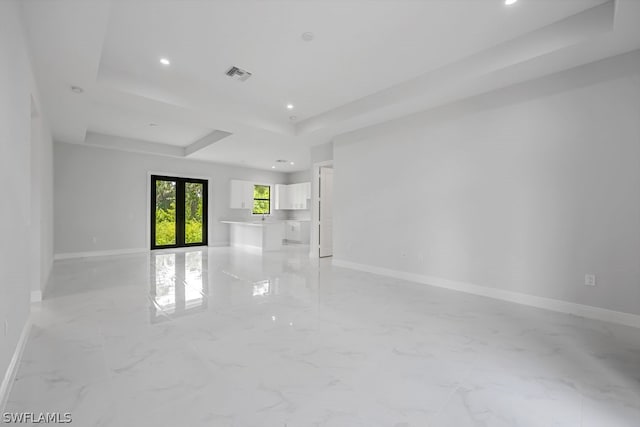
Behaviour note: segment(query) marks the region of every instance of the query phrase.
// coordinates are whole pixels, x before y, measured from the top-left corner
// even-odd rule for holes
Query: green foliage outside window
[[[193,183],[187,182],[185,185],[185,242],[186,244],[203,242],[203,221],[202,217],[203,209],[203,185],[199,183]]]
[[[176,183],[171,181],[164,181],[158,180],[156,183],[156,210],[155,214],[156,226],[156,245],[172,245],[176,243]]]
[[[270,214],[270,186],[266,185],[255,185],[253,199],[254,199],[253,214],[259,214],[266,215]]]

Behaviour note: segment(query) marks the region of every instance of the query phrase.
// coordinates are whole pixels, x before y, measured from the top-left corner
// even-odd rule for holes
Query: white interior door
[[[319,208],[319,256],[324,257],[333,256],[333,251],[332,237],[333,235],[332,221],[333,201],[333,168],[320,168],[320,175]]]

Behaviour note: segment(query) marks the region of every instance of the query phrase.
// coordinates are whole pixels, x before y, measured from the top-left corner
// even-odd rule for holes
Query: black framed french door
[[[200,179],[151,175],[151,210],[150,214],[151,234],[151,249],[172,248],[207,245],[208,193],[208,181]]]

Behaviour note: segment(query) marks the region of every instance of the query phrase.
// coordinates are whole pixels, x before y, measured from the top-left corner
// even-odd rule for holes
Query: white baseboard
[[[146,248],[133,248],[129,249],[108,250],[104,251],[94,251],[71,253],[63,253],[55,254],[54,260],[61,260],[81,258],[94,257],[107,256],[122,255],[139,253],[143,252],[147,252],[150,250]]]
[[[42,300],[42,291],[31,291],[30,297],[31,303],[35,303],[43,301]]]
[[[92,251],[72,253],[63,253],[55,254],[54,260],[62,260],[93,257],[112,256],[134,254],[138,253],[149,252],[150,248],[131,248],[129,249],[124,249],[100,251]],[[215,242],[208,244],[208,247],[224,247],[229,246],[229,242],[220,241],[222,242]]]
[[[5,373],[1,384],[0,385],[0,414],[4,412],[8,398],[16,376],[29,335],[31,328],[31,321],[29,318],[24,326],[9,365]]]
[[[477,285],[472,283],[463,282],[378,267],[337,259],[333,259],[332,265],[376,274],[385,276],[463,292],[515,303],[588,318],[640,328],[640,315],[633,314],[559,300]]]

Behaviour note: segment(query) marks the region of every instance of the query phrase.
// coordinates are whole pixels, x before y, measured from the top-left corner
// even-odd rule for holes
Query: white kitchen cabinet
[[[281,249],[283,241],[285,224],[280,221],[275,222],[269,221],[220,221],[230,225],[230,246],[263,251],[273,250],[277,250]]]
[[[290,206],[290,198],[288,185],[280,184],[275,184],[275,209],[279,209],[281,210],[286,209],[290,209],[289,204]]]
[[[300,222],[296,221],[285,221],[285,239],[288,241],[299,241],[300,237]]]
[[[311,198],[311,183],[309,182],[303,182],[305,183],[300,183],[300,193],[301,209],[309,209],[308,204]]]
[[[287,241],[301,243],[309,243],[310,239],[310,221],[291,220],[287,220],[285,223],[285,238]]]
[[[303,194],[303,189],[301,184],[294,184],[290,187],[292,187],[292,209],[304,209],[306,206],[306,200],[303,199],[304,195]]]
[[[253,209],[253,194],[254,184],[250,182],[238,180],[230,180],[230,208],[237,209]]]
[[[311,187],[310,182],[285,185],[276,185],[276,209],[295,210],[299,210],[308,209],[308,202],[311,196]]]

